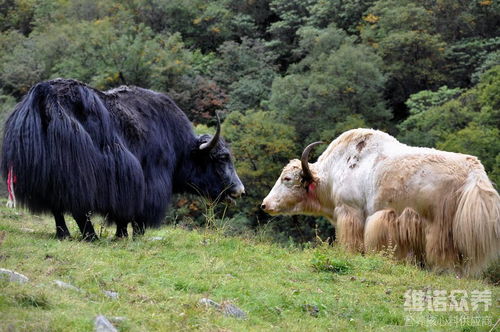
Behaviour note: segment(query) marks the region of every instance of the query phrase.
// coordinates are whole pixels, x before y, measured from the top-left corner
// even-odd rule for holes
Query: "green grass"
[[[369,331],[373,330],[394,331],[446,330],[453,331],[489,331],[499,315],[498,304],[500,288],[480,280],[458,279],[451,275],[439,275],[377,255],[365,256],[347,253],[340,248],[322,244],[309,248],[284,247],[251,237],[230,237],[217,230],[188,231],[180,228],[170,227],[147,231],[145,236],[137,240],[112,240],[114,229],[97,227],[102,233],[101,239],[95,243],[82,242],[76,239],[61,241],[54,238],[54,226],[51,218],[34,216],[24,212],[0,208],[0,232],[5,232],[5,239],[0,245],[0,267],[16,271],[30,277],[30,283],[20,284],[0,280],[0,331],[92,331],[94,318],[98,315],[127,317],[125,321],[115,324],[122,331],[165,331],[188,330],[217,331]],[[418,290],[492,290],[492,306],[489,311],[472,312],[464,316],[484,316],[490,323],[486,326],[476,326],[472,323],[449,323],[451,319],[465,314],[446,312],[404,312],[404,293],[410,288]],[[197,303],[203,296],[218,302],[229,301],[247,313],[247,320],[227,317],[214,309],[202,307]],[[418,320],[438,319],[447,321],[446,326],[404,326],[408,317]],[[54,287],[53,283],[56,278],[80,288],[82,292]],[[119,298],[114,300],[103,295],[104,290],[119,292]],[[73,221],[67,220],[73,235],[78,233]],[[159,236],[165,238],[156,242],[149,239]]]

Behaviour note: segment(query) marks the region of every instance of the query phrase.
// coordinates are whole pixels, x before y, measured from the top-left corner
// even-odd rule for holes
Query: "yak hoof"
[[[119,239],[123,238],[127,238],[128,236],[128,232],[126,227],[122,228],[121,227],[117,227],[115,235],[115,238]]]
[[[65,227],[58,227],[60,226],[56,227],[56,235],[57,239],[62,240],[63,240],[70,237],[70,233],[68,229]]]
[[[56,233],[56,238],[59,240],[64,240],[70,238],[70,234],[68,233]]]
[[[94,242],[98,240],[98,238],[96,234],[87,234],[83,236],[83,240],[87,242]]]

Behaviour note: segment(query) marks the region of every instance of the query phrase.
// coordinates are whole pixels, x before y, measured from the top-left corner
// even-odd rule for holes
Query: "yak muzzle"
[[[271,215],[274,215],[278,213],[276,210],[275,206],[271,203],[265,199],[264,200],[260,207],[263,211]]]
[[[234,186],[231,189],[229,196],[233,198],[238,198],[244,195],[245,195],[245,188],[241,183],[240,185]]]

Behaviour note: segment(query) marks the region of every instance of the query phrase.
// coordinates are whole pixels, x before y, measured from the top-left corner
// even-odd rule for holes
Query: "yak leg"
[[[98,238],[96,234],[90,219],[90,214],[84,214],[80,213],[76,214],[74,212],[73,216],[78,225],[81,232],[85,241],[89,241],[89,242],[97,240]]]
[[[128,237],[127,224],[128,223],[117,222],[116,225],[116,230],[115,237],[118,238],[124,238]]]
[[[456,208],[455,196],[450,194],[443,197],[433,213],[432,216],[426,224],[425,231],[425,257],[430,266],[437,270],[443,269],[454,270],[456,266],[460,266],[460,254],[456,248],[453,241],[453,225]]]
[[[133,227],[133,236],[135,237],[144,235],[145,231],[145,226],[144,222],[138,221],[133,221],[132,225]]]
[[[392,232],[397,248],[396,253],[400,259],[405,258],[421,265],[425,264],[425,252],[426,242],[425,229],[427,221],[414,210],[410,208],[405,208],[401,214],[397,217],[397,221],[392,224]]]
[[[394,211],[390,209],[378,211],[367,218],[364,233],[364,243],[366,252],[372,252],[386,250],[397,245],[394,241],[394,237],[391,231],[394,223],[396,222],[396,215]]]
[[[410,208],[406,208],[398,217],[393,209],[389,209],[381,210],[369,216],[366,221],[364,240],[365,240],[365,247],[367,251],[380,251],[385,249],[389,249],[393,252],[396,259],[406,259],[416,263],[423,264],[425,257],[425,221],[417,212]]]
[[[337,221],[338,237],[340,243],[350,250],[356,252],[363,252],[364,248],[364,220],[363,213],[359,210],[343,205],[336,208],[335,213]]]
[[[133,237],[144,235],[146,226],[151,227],[160,225],[165,216],[168,202],[170,201],[172,193],[172,188],[170,176],[166,172],[160,174],[160,178],[153,177],[151,171],[145,171],[144,175],[147,180],[146,185],[146,192],[144,199],[142,213],[135,215],[134,220],[132,223],[133,229]]]
[[[455,254],[453,245],[450,243],[451,241],[448,237],[447,230],[443,230],[443,226],[439,224],[439,221],[433,220],[431,224],[426,226],[425,235],[425,256],[430,267],[439,272],[442,270],[453,270],[454,266],[458,265],[458,255]]]
[[[63,239],[69,237],[70,237],[70,233],[65,222],[64,216],[63,213],[56,211],[52,211],[53,214],[55,219],[56,229],[56,237],[59,239]]]

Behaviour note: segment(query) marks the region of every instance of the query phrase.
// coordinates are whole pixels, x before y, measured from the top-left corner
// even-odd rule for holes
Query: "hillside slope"
[[[321,244],[307,249],[285,248],[253,238],[227,237],[219,230],[190,231],[173,227],[150,230],[141,239],[112,240],[114,229],[96,225],[102,239],[95,243],[87,243],[76,240],[59,241],[53,238],[54,228],[52,218],[33,216],[25,212],[0,208],[0,233],[5,235],[0,244],[0,267],[22,273],[30,279],[24,284],[0,280],[0,331],[89,331],[93,329],[95,317],[101,314],[109,318],[120,317],[114,324],[121,331],[174,331],[178,330],[243,331],[277,330],[282,331],[367,331],[371,330],[398,331],[441,330],[490,331],[500,314],[498,303],[500,288],[479,280],[458,279],[451,275],[439,275],[377,255],[369,256],[351,255],[338,248]],[[203,298],[236,306],[246,313],[246,318],[241,319],[198,303]],[[466,296],[458,300],[461,311],[451,311],[452,300],[449,295],[457,291]],[[61,288],[54,284],[55,279],[77,286],[80,290]],[[419,295],[430,295],[433,301],[419,307]],[[78,234],[73,221],[67,220],[73,235]],[[103,291],[118,292],[118,298],[110,298]]]

